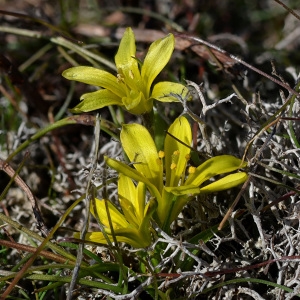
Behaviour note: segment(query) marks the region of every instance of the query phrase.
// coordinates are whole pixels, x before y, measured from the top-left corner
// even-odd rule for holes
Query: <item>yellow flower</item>
[[[98,86],[104,88],[94,92],[85,94],[81,96],[82,102],[71,111],[76,113],[92,111],[98,109],[111,105],[117,105],[123,107],[132,114],[140,115],[151,111],[153,107],[153,99],[163,102],[176,102],[179,100],[169,94],[183,94],[183,96],[187,94],[187,90],[182,84],[164,81],[158,83],[151,89],[154,80],[168,62],[174,49],[175,40],[172,34],[167,35],[167,36],[152,43],[141,67],[139,69],[139,61],[135,58],[136,50],[135,39],[134,34],[131,28],[127,28],[122,39],[117,53],[115,57],[115,62],[117,69],[117,76],[103,70],[92,67],[83,66],[75,67],[65,70],[62,75],[67,79],[81,82],[92,85]]]
[[[171,223],[173,222],[192,196],[203,193],[211,193],[231,188],[244,182],[247,178],[247,174],[244,172],[233,173],[202,187],[203,183],[217,175],[232,172],[246,166],[241,160],[229,155],[223,155],[214,157],[206,161],[195,169],[191,168],[189,174],[187,174],[188,161],[190,157],[190,148],[184,145],[191,145],[192,137],[191,128],[188,120],[184,117],[178,117],[168,130],[171,135],[166,135],[164,146],[164,153],[157,151],[155,144],[150,134],[144,126],[137,124],[131,124],[123,125],[120,137],[123,149],[132,163],[135,169],[119,161],[106,157],[105,159],[108,165],[123,174],[138,182],[142,182],[146,185],[152,196],[156,198],[158,205],[157,209],[153,215],[154,219],[162,229],[168,230]]]
[[[112,223],[113,233],[109,225],[108,216],[105,204],[105,200],[95,199],[95,203],[91,207],[91,212],[96,219],[102,224],[107,235],[111,242],[113,241],[112,234],[114,234],[118,242],[123,242],[131,245],[136,248],[144,248],[150,245],[151,241],[150,222],[153,213],[158,205],[156,201],[153,197],[146,205],[145,184],[140,181],[136,187],[130,178],[120,173],[120,177],[118,181],[118,193],[120,205],[122,209],[122,213],[109,201],[107,201],[109,213]],[[100,243],[106,244],[107,241],[102,232],[96,232],[90,232],[85,235],[85,240]]]

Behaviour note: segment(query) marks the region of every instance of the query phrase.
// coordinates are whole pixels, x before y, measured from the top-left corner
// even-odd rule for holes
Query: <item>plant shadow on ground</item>
[[[89,173],[95,154],[95,112],[75,119],[69,109],[77,105],[82,94],[93,91],[94,87],[68,81],[61,76],[63,71],[75,65],[90,65],[113,72],[112,63],[125,28],[131,26],[136,35],[138,59],[142,59],[151,43],[169,32],[179,32],[203,39],[226,50],[289,86],[289,90],[230,58],[227,54],[219,54],[195,41],[183,43],[180,34],[176,38],[175,50],[169,63],[157,80],[171,80],[183,83],[188,80],[202,85],[201,90],[209,105],[234,93],[239,95],[206,111],[207,134],[203,136],[196,121],[191,118],[195,164],[203,161],[210,155],[230,154],[242,158],[245,152],[250,179],[225,226],[218,232],[217,227],[241,190],[241,186],[225,191],[197,197],[187,204],[167,234],[156,231],[161,240],[146,249],[137,251],[124,244],[115,247],[104,245],[86,245],[73,299],[95,299],[105,297],[123,299],[297,299],[300,292],[299,279],[299,206],[298,199],[300,130],[299,115],[299,100],[291,91],[298,92],[299,38],[299,20],[275,1],[160,1],[114,1],[112,5],[107,1],[0,1],[1,16],[0,37],[1,50],[0,55],[0,159],[9,159],[8,164],[30,188],[37,201],[47,229],[54,228],[62,220],[51,240],[46,241],[39,229],[28,194],[14,181],[14,173],[8,176],[1,170],[0,290],[2,295],[25,263],[30,261],[30,255],[45,240],[43,251],[22,274],[21,279],[10,293],[11,299],[30,299],[34,291],[39,299],[64,299],[68,293],[79,245],[73,238],[73,230],[80,231],[86,216],[86,202],[77,200],[86,194]],[[93,192],[100,196],[104,186],[110,200],[117,203],[115,174],[105,166],[103,156],[123,158],[120,143],[116,140],[121,123],[142,122],[137,117],[115,107],[99,109],[106,132],[101,131],[99,159],[91,181],[98,189]],[[171,124],[183,111],[182,103],[158,103],[156,107],[165,124]],[[203,112],[203,106],[194,88],[190,86],[193,100],[187,104],[191,112],[198,116]],[[297,2],[290,0],[285,4],[292,9],[297,9]],[[100,230],[93,218],[89,228]],[[15,152],[27,140],[29,145]],[[61,125],[55,126],[60,120],[65,120]],[[4,162],[0,168],[7,170]]]

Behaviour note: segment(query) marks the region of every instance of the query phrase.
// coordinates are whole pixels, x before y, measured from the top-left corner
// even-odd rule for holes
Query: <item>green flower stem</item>
[[[74,66],[78,66],[79,64],[76,60],[72,58],[72,57],[62,46],[58,46],[57,49],[60,54],[66,59],[66,61],[70,63],[70,65]]]
[[[41,38],[43,37],[40,31],[37,31],[25,29],[16,28],[8,26],[0,26],[0,32],[12,33],[13,34],[24,36],[32,38]]]
[[[77,45],[62,37],[55,37],[50,39],[50,41],[58,45],[63,46],[75,52],[83,57],[88,61],[95,67],[99,67],[99,65],[94,61],[97,61],[115,71],[116,69],[115,65],[108,60],[82,47]]]
[[[154,137],[155,128],[154,123],[154,113],[152,109],[150,112],[145,113],[142,115],[141,116],[143,123],[143,124],[147,129],[152,137],[153,139]]]
[[[111,291],[115,293],[122,293],[122,288],[118,286],[114,285],[111,285],[97,281],[93,281],[89,279],[78,279],[78,283],[81,284],[91,287],[107,290]],[[27,279],[36,280],[50,281],[54,281],[64,283],[70,283],[71,279],[71,276],[63,276],[65,277],[53,275],[48,275],[32,274],[27,277]]]
[[[162,205],[165,205],[165,208],[162,208],[159,212],[162,214],[158,215],[157,222],[158,220],[162,223],[160,224],[159,224],[164,231],[168,234],[170,233],[170,225],[171,223],[174,219],[174,207],[178,198],[180,198],[177,196],[166,192],[163,198]],[[168,213],[165,212],[163,215],[162,212],[166,209],[168,209]],[[175,212],[176,216],[178,215]]]
[[[115,272],[119,271],[119,265],[114,263],[106,262],[108,263],[104,263],[101,265],[97,264],[89,267],[82,267],[82,269],[80,277],[88,276],[92,276],[97,278],[98,279],[100,278],[105,280],[105,281],[109,283],[113,283],[112,280],[107,277],[104,276],[100,273],[111,272]],[[72,270],[74,268],[74,264],[55,264],[47,265],[49,264],[45,265],[39,266],[29,268],[24,274],[24,278],[28,278],[32,273],[36,273],[40,271],[47,271],[50,269],[54,270],[55,269],[68,269]],[[9,272],[5,271],[6,275],[1,277],[0,278],[0,282],[4,282],[10,280],[15,277],[17,273],[15,272]],[[48,275],[39,274],[39,276],[43,277]],[[40,279],[43,280],[48,280],[46,279]]]
[[[275,172],[283,175],[286,176],[298,179],[299,181],[300,177],[300,174],[297,174],[286,171],[283,169],[279,169],[265,164],[260,161],[255,162],[264,168],[267,169],[268,169]],[[280,182],[275,183],[278,185],[283,184]]]
[[[74,92],[75,88],[75,84],[71,83],[69,91],[65,100],[63,104],[60,108],[58,112],[55,116],[54,119],[55,121],[59,121],[67,110],[72,99]]]
[[[14,152],[10,154],[6,160],[8,162],[16,155],[29,146],[33,142],[39,139],[47,133],[64,126],[76,124],[81,124],[85,125],[94,126],[95,122],[95,117],[90,115],[81,114],[76,116],[71,116],[58,121],[40,130],[30,138],[20,145]],[[114,124],[101,118],[101,130],[102,130],[112,136],[113,138],[118,139],[118,135],[117,130]]]
[[[262,179],[263,181],[267,181],[272,183],[278,186],[280,186],[286,188],[287,190],[291,190],[297,193],[298,194],[300,194],[300,191],[296,188],[286,185],[280,182],[263,176],[253,173],[249,172],[248,174],[256,178]]]
[[[30,65],[42,57],[47,52],[54,47],[53,46],[50,42],[40,49],[26,61],[19,66],[18,69],[21,73],[25,71]]]

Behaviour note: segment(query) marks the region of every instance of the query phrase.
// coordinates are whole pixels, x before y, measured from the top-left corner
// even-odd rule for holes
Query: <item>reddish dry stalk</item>
[[[37,248],[30,246],[14,242],[0,239],[0,245],[10,248],[15,248],[15,249],[28,252],[33,253],[37,250]],[[69,260],[61,256],[48,251],[43,250],[41,251],[40,251],[39,255],[51,260],[55,261],[59,263],[65,264],[65,263],[69,262]]]
[[[46,237],[48,233],[48,231],[45,225],[39,208],[37,202],[37,200],[33,194],[29,187],[23,180],[14,170],[7,162],[1,159],[0,160],[0,170],[2,170],[15,181],[15,182],[25,193],[29,199],[31,203],[33,211],[33,212],[38,223],[38,227],[42,232]]]

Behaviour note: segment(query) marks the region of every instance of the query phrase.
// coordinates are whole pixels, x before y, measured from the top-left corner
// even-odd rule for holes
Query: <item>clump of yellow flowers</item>
[[[117,53],[115,57],[115,61],[117,72],[116,76],[106,71],[91,67],[83,66],[75,67],[65,70],[62,75],[69,80],[73,80],[103,88],[94,92],[85,94],[81,98],[82,102],[72,110],[77,113],[93,111],[110,105],[117,105],[122,107],[133,114],[140,115],[151,112],[153,108],[153,99],[163,102],[177,102],[179,100],[169,94],[187,94],[187,90],[182,84],[166,81],[157,83],[152,87],[154,80],[168,62],[174,49],[175,41],[174,36],[170,34],[163,38],[152,43],[140,68],[139,62],[136,58],[136,49],[134,33],[131,28],[127,28],[122,39]]]
[[[150,134],[146,128],[139,124],[129,124],[123,125],[121,133],[121,145],[132,163],[133,167],[114,159],[107,157],[105,159],[108,165],[119,172],[118,194],[122,212],[118,211],[116,207],[110,204],[108,213],[105,209],[104,200],[96,199],[96,208],[101,221],[105,226],[106,233],[111,237],[111,231],[107,221],[109,212],[112,221],[114,233],[118,241],[128,243],[135,247],[144,247],[150,245],[151,241],[150,229],[151,225],[151,218],[164,230],[168,230],[170,226],[190,199],[196,195],[203,193],[211,193],[231,188],[244,182],[248,175],[244,172],[235,172],[211,183],[205,182],[217,175],[232,172],[247,165],[234,156],[226,155],[217,156],[209,159],[199,166],[187,172],[190,155],[190,147],[185,146],[191,144],[192,136],[190,124],[185,117],[178,117],[170,127],[168,131],[171,135],[165,136],[164,151],[158,151]],[[86,240],[104,243],[106,242],[102,232],[86,234]],[[145,191],[146,187],[149,192],[149,202]]]
[[[183,208],[193,196],[205,193],[211,193],[232,188],[244,182],[247,178],[247,173],[238,170],[246,166],[242,160],[230,155],[224,155],[212,157],[197,167],[189,167],[192,138],[192,130],[186,117],[182,116],[177,118],[169,128],[165,138],[163,151],[158,151],[152,136],[146,128],[139,124],[123,124],[120,139],[123,149],[130,161],[130,165],[109,157],[104,157],[107,165],[119,172],[118,187],[118,194],[121,211],[109,201],[106,207],[104,199],[95,199],[90,212],[104,225],[105,235],[101,232],[91,232],[86,234],[85,239],[91,241],[99,243],[107,243],[107,237],[113,242],[113,235],[118,242],[124,242],[136,248],[144,248],[150,245],[152,241],[151,229],[153,220],[164,230],[168,231],[172,222],[176,219]],[[153,100],[165,102],[178,101],[174,94],[187,94],[187,89],[179,83],[167,82],[159,82],[152,87],[154,80],[168,62],[174,49],[174,36],[170,34],[152,44],[141,66],[135,57],[136,48],[134,34],[129,27],[125,32],[115,58],[117,72],[116,76],[105,71],[90,67],[75,67],[64,71],[63,76],[70,80],[74,80],[101,87],[100,90],[82,95],[82,102],[73,109],[74,112],[89,112],[110,105],[118,105],[124,108],[132,114],[140,115],[151,112],[153,108]],[[207,181],[218,175],[231,173],[213,182]]]

